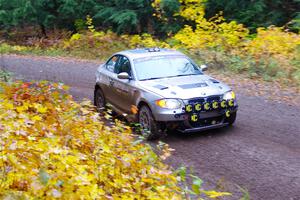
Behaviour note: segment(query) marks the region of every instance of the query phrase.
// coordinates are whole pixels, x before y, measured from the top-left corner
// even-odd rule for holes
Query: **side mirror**
[[[129,80],[130,78],[129,74],[126,72],[122,72],[117,75],[118,79],[128,79]]]
[[[200,67],[202,71],[206,71],[208,68],[208,66],[206,65],[201,65]]]

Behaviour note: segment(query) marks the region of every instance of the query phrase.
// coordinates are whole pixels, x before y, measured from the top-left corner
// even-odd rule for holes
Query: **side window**
[[[110,71],[110,72],[114,72],[116,65],[118,61],[119,56],[113,56],[106,64],[106,69]]]
[[[116,74],[123,72],[127,72],[131,77],[131,69],[130,62],[128,58],[124,56],[120,56],[119,62],[118,63],[116,67],[115,68],[115,73],[118,73]]]

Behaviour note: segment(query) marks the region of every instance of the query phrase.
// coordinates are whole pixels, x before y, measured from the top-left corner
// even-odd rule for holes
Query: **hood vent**
[[[213,83],[220,83],[220,82],[214,79],[211,79],[209,80]]]
[[[208,85],[207,84],[203,82],[203,83],[188,84],[183,85],[179,85],[177,86],[183,89],[189,89],[203,87],[207,87]]]
[[[159,85],[154,85],[156,86],[152,86],[158,89],[163,90],[168,89],[168,87],[167,86]]]

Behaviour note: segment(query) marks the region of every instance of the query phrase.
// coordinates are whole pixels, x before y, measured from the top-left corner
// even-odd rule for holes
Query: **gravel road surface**
[[[217,185],[225,190],[234,192],[234,195],[228,199],[239,199],[241,194],[237,186],[247,189],[252,199],[273,200],[300,200],[300,106],[273,102],[265,99],[264,97],[258,97],[242,94],[238,94],[240,108],[238,114],[236,124],[232,127],[186,135],[175,133],[169,135],[162,140],[170,145],[175,151],[171,157],[166,161],[174,167],[177,167],[183,164],[192,167],[195,174],[202,178],[207,183],[207,187],[213,185]],[[40,57],[8,55],[0,55],[0,66],[14,73],[17,78],[39,80],[43,79],[63,82],[71,86],[71,94],[77,99],[88,98],[92,99],[95,78],[94,74],[99,63],[73,59]]]

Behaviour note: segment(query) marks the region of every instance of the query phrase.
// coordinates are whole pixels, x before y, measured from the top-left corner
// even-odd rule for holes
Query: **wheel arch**
[[[98,89],[101,90],[102,93],[105,100],[105,98],[104,93],[102,89],[98,83],[96,83],[94,89],[94,104],[96,107],[96,92]]]
[[[146,101],[142,100],[138,103],[137,107],[138,107],[139,110],[142,106],[147,106],[150,110],[152,113],[152,110],[150,106]]]
[[[154,116],[153,111],[149,103],[146,102],[148,101],[142,100],[138,103],[137,107],[139,111],[142,106],[147,106],[149,109],[154,120],[156,120],[155,115]]]

